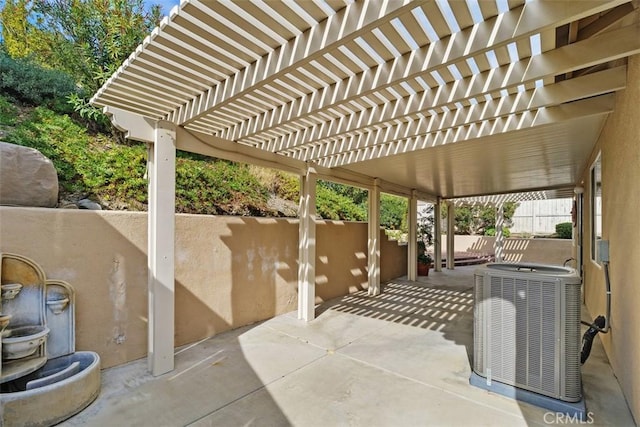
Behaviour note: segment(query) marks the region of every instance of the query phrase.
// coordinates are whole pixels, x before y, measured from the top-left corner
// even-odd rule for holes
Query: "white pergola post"
[[[497,262],[503,262],[503,253],[504,237],[503,233],[504,217],[504,213],[503,204],[501,203],[496,206],[495,225],[496,233],[496,237],[494,246],[495,260]]]
[[[369,286],[368,291],[369,295],[374,296],[380,294],[380,222],[379,214],[380,206],[380,192],[377,180],[375,180],[373,187],[369,190],[368,207],[369,207],[368,214],[368,282]]]
[[[417,227],[418,201],[414,190],[408,200],[408,234],[407,269],[407,279],[413,281],[417,280]]]
[[[447,269],[454,270],[455,256],[454,240],[455,232],[455,208],[453,202],[447,202],[447,259],[446,261]]]
[[[175,175],[176,133],[174,124],[160,120],[155,127],[153,146],[149,154],[148,252],[148,367],[153,376],[158,376],[174,369],[174,304],[175,300],[174,271],[175,214]]]
[[[437,201],[434,205],[434,264],[435,262],[434,270],[438,272],[442,271],[442,244],[441,240],[442,232],[441,202],[441,200],[439,197]]]
[[[298,318],[307,321],[315,319],[315,274],[316,252],[316,185],[317,177],[314,169],[309,168],[305,175],[301,176],[301,192],[299,212],[299,260],[298,283]]]

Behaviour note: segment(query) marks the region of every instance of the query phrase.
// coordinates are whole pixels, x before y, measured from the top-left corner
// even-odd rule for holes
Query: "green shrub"
[[[88,135],[85,129],[66,116],[61,116],[46,108],[36,108],[6,136],[5,141],[37,149],[52,161],[58,173],[60,187],[63,192],[80,194],[84,197],[91,196],[104,205],[122,209],[146,210],[147,201],[147,181],[144,176],[146,168],[146,147],[142,144],[124,145],[116,144],[105,136],[93,137]],[[262,214],[266,211],[267,191],[250,172],[246,166],[178,151],[176,165],[176,211],[186,213],[215,214]]]
[[[495,206],[477,206],[461,206],[455,208],[455,234],[472,235],[479,234],[483,234],[487,235],[485,231],[491,228],[495,228],[496,214],[496,210]],[[503,207],[504,225],[509,228],[512,224],[512,218],[516,209],[518,204],[514,202],[506,202]],[[446,219],[446,209],[443,215]]]
[[[58,173],[59,182],[65,191],[77,191],[83,188],[81,180],[74,164],[86,150],[79,150],[77,145],[84,145],[88,144],[84,130],[76,125],[66,116],[58,116],[52,111],[45,108],[36,108],[5,137],[6,141],[12,143],[37,149],[52,161]]]
[[[328,181],[320,180],[318,182],[318,187],[322,187],[330,190],[335,193],[346,197],[352,201],[355,205],[359,205],[366,209],[366,204],[368,197],[368,191],[360,188],[339,183],[332,182]]]
[[[270,193],[283,199],[293,201],[298,204],[300,191],[300,179],[298,175],[282,171],[256,166],[249,166],[249,170]]]
[[[268,191],[251,172],[248,166],[227,161],[213,159],[179,151],[176,166],[176,211],[186,213],[214,214],[249,215],[264,215],[267,210]]]
[[[44,106],[58,112],[69,113],[73,110],[66,98],[71,95],[78,92],[78,88],[72,78],[64,72],[44,68],[27,60],[21,59],[13,59],[5,53],[0,52],[0,94],[23,105],[34,106]]]
[[[408,237],[407,233],[402,231],[403,230],[396,230],[384,229],[385,233],[387,237],[391,240],[393,240],[406,243]]]
[[[386,194],[382,194],[380,200],[380,225],[386,229],[399,230],[407,230],[407,221],[408,203],[406,198]]]
[[[8,125],[10,126],[15,124],[17,115],[18,115],[18,111],[16,107],[10,102],[6,99],[0,95],[0,125]]]
[[[284,199],[294,201],[297,203],[299,201],[300,193],[300,178],[296,175],[280,171],[276,171],[276,182],[277,186],[275,190],[276,194]]]
[[[489,236],[493,237],[496,236],[496,229],[492,227],[487,229],[486,229],[484,233],[485,236]],[[503,227],[503,237],[507,238],[511,236],[509,228],[505,227]]]
[[[127,145],[118,144],[103,134],[90,135],[86,128],[66,115],[61,115],[45,107],[30,109],[17,108],[9,100],[0,96],[0,125],[11,125],[3,140],[19,145],[35,148],[52,161],[58,174],[61,199],[70,200],[88,196],[109,209],[145,210],[148,201],[146,172],[147,152],[143,144],[134,143]],[[176,164],[176,212],[202,214],[265,215],[270,213],[267,204],[271,192],[285,199],[297,201],[299,197],[299,179],[297,175],[274,171],[261,177],[252,167],[185,152],[178,152]],[[320,181],[317,190],[317,213],[324,218],[336,220],[366,221],[367,217],[367,192],[357,188]],[[401,229],[405,228],[406,202],[403,198],[382,195],[381,202],[385,225]]]
[[[105,201],[116,199],[131,199],[142,201],[139,194],[146,194],[146,180],[142,179],[146,165],[146,149],[143,145],[130,146],[110,145],[109,141],[92,138],[88,136],[85,129],[66,116],[59,115],[48,109],[40,107],[35,109],[6,136],[6,141],[12,143],[37,149],[54,163],[58,176],[61,189],[65,192],[97,196]]]
[[[557,237],[561,239],[571,239],[572,237],[573,226],[572,222],[563,222],[565,223],[560,223],[556,224],[555,228]]]
[[[322,185],[317,185],[317,198],[316,203],[318,215],[325,219],[340,220],[365,221],[367,217],[367,210],[361,205],[355,204],[353,199],[347,196],[338,193]]]

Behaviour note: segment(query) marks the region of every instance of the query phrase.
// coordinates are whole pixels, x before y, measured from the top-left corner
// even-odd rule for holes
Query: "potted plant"
[[[417,256],[418,276],[427,276],[430,268],[433,262],[433,258],[426,251],[427,247],[433,245],[433,236],[434,210],[433,205],[427,205],[422,211],[418,217],[417,232]]]
[[[431,255],[426,252],[426,248],[424,242],[418,240],[417,270],[418,276],[428,276],[429,270],[433,262]]]

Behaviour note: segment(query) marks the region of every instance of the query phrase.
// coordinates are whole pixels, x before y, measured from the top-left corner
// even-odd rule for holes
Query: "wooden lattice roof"
[[[201,1],[182,1],[93,97],[93,105],[125,110],[147,118],[169,120],[208,144],[228,147],[234,143],[253,156],[317,166],[324,169],[340,170],[445,198],[573,187],[580,177],[606,118],[614,108],[615,92],[626,87],[625,58],[640,52],[640,33],[636,3],[621,0],[577,1],[473,0],[465,1],[351,1],[347,0]]]

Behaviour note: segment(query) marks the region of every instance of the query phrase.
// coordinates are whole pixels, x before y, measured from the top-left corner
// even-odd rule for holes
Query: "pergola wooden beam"
[[[342,167],[350,164],[398,154],[402,154],[431,147],[470,140],[483,137],[514,132],[583,117],[595,115],[607,114],[613,111],[614,95],[603,95],[589,99],[578,101],[565,105],[539,109],[535,112],[529,111],[457,127],[398,140],[389,143],[381,144],[323,158],[318,164],[325,167]]]
[[[584,40],[599,34],[610,28],[614,24],[626,16],[635,11],[634,3],[630,2],[627,2],[611,9],[598,18],[594,21],[583,27],[579,27],[577,31],[576,41]]]

